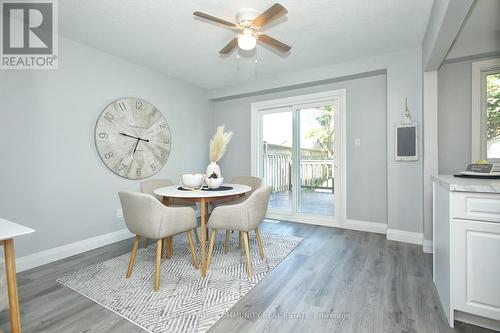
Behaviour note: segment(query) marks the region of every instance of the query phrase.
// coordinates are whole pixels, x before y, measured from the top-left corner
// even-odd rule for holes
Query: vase
[[[206,177],[210,177],[214,172],[217,176],[217,178],[221,178],[221,171],[219,166],[216,162],[212,162],[207,166],[206,173]]]

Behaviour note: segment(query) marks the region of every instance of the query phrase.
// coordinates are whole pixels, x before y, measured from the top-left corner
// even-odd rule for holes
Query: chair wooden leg
[[[199,268],[198,264],[198,260],[195,247],[194,246],[192,238],[191,231],[187,231],[186,233],[188,242],[190,249],[194,266],[196,270],[197,269]]]
[[[139,247],[140,237],[141,236],[137,235],[136,236],[134,240],[133,247],[129,263],[128,270],[126,276],[126,278],[130,278],[132,273],[136,257],[138,248]]]
[[[238,237],[238,248],[241,249],[242,247],[242,233],[240,230]]]
[[[225,240],[224,247],[225,254],[227,254],[229,249],[229,240],[231,231],[230,230],[226,230]]]
[[[245,248],[247,263],[247,272],[250,277],[253,275],[252,265],[252,261],[251,257],[249,241],[248,232],[242,232],[243,239]]]
[[[196,243],[199,244],[200,242],[200,240],[197,229],[196,227],[195,229],[193,229],[195,237]]]
[[[168,244],[168,253],[170,258],[172,258],[174,254],[174,249],[173,244],[174,246],[173,237],[174,236],[170,236],[168,237],[169,241],[167,244]]]
[[[161,252],[161,257],[164,258],[170,258],[167,251],[168,247],[167,245],[168,243],[168,237],[166,237],[162,239]]]
[[[162,247],[162,257],[165,257],[169,259],[173,257],[173,237],[171,236],[167,237],[166,236],[163,240]]]
[[[265,255],[263,245],[260,237],[260,233],[258,228],[255,229],[257,243],[259,248],[260,255],[262,259],[265,259]]]
[[[156,261],[155,277],[154,286],[154,290],[157,291],[159,290],[160,280],[160,266],[161,262],[162,246],[163,241],[161,239],[157,241]]]
[[[212,258],[214,245],[217,231],[216,229],[212,229],[210,240],[208,255],[207,262],[207,269],[211,268],[210,267],[211,262]]]
[[[144,240],[144,247],[147,248],[148,248],[149,244],[149,240],[150,239],[146,238]]]

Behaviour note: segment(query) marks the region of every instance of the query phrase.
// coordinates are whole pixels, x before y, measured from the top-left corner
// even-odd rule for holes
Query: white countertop
[[[31,233],[33,233],[35,230],[28,227],[11,222],[4,219],[0,218],[0,240],[4,240],[13,238],[19,236]]]
[[[191,191],[187,190],[178,190],[179,185],[175,185],[166,187],[159,188],[153,191],[155,194],[160,196],[182,198],[200,198],[217,197],[221,197],[241,194],[246,193],[251,191],[251,187],[245,185],[235,184],[227,184],[225,183],[221,186],[229,186],[234,188],[230,190],[216,191],[207,191],[195,190]]]
[[[438,184],[449,189],[450,191],[465,192],[495,193],[500,193],[500,179],[486,179],[464,178],[455,177],[452,175],[440,175],[436,176],[432,176],[432,180]]]

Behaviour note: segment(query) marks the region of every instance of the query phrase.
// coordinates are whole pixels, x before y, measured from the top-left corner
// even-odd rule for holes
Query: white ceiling
[[[471,9],[447,57],[448,59],[457,58],[500,51],[500,0],[477,0]]]
[[[250,7],[262,12],[276,1],[236,0],[232,1],[210,0],[178,0],[174,1],[152,0],[65,0],[59,2],[61,34],[76,41],[208,89],[241,83],[286,72],[303,70],[334,63],[415,47],[421,45],[433,0],[284,0],[279,2],[290,11],[287,15],[265,29],[266,33],[292,46],[291,52],[284,56],[259,44],[257,48],[258,65],[254,65],[252,56],[242,56],[238,70],[235,52],[226,57],[219,56],[218,52],[234,35],[233,31],[215,24],[193,17],[192,12],[197,10],[229,20],[234,21],[234,14],[241,8]]]

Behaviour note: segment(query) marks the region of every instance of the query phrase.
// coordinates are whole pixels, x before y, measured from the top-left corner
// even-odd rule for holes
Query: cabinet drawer
[[[455,192],[453,194],[453,218],[494,222],[500,222],[500,194],[473,193]]]

